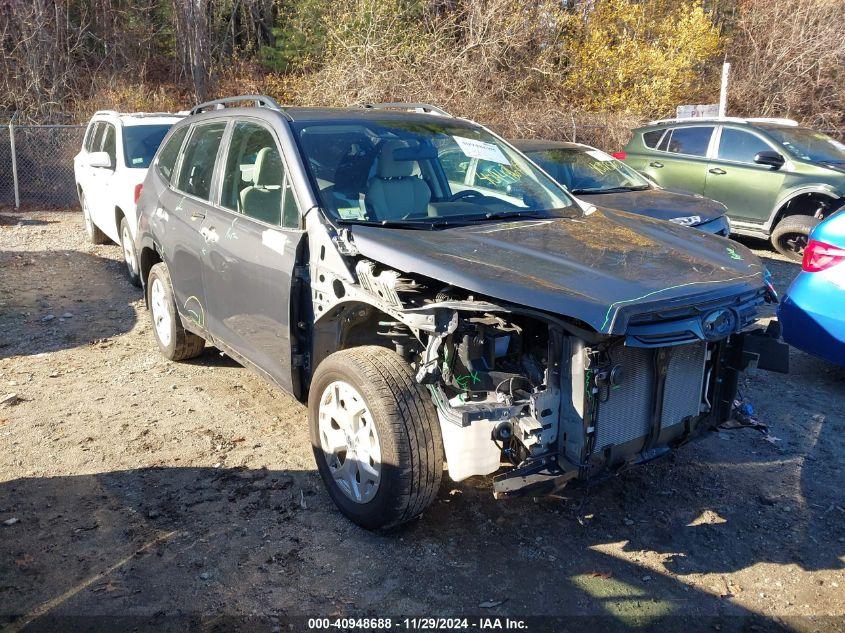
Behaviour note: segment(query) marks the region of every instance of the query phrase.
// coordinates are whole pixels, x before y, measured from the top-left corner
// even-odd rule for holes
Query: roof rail
[[[264,95],[239,95],[241,96],[229,97],[201,103],[193,107],[190,111],[191,116],[207,110],[225,108],[227,104],[241,103],[251,101],[254,103],[254,107],[262,107],[277,111],[284,113],[283,108],[271,97]]]
[[[450,113],[438,107],[424,103],[396,102],[390,102],[386,103],[366,103],[361,106],[366,109],[392,109],[407,110],[447,117],[453,117]]]
[[[689,117],[685,118],[673,118],[661,119],[649,122],[647,125],[661,125],[675,123],[704,122],[721,122],[744,123],[769,123],[793,126],[798,126],[797,122],[791,119],[783,118],[764,118],[760,117],[754,118],[728,117]]]
[[[104,110],[97,110],[94,114],[94,116],[101,115],[117,115],[121,114],[118,111],[114,110],[106,109],[102,109]]]

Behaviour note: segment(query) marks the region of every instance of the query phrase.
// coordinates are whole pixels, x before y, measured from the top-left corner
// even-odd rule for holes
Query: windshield
[[[789,127],[791,128],[768,128],[766,132],[797,158],[804,160],[816,162],[831,162],[836,163],[845,162],[845,144],[842,143],[823,133],[806,128]]]
[[[123,127],[123,147],[125,163],[129,168],[148,168],[161,142],[172,125],[169,124],[127,126]]]
[[[423,225],[431,226],[518,216],[580,215],[581,211],[560,187],[504,142],[477,126],[446,119],[442,120],[385,118],[381,120],[348,120],[292,123],[292,127],[314,186],[327,213],[337,220],[349,222],[373,222],[402,226]]]
[[[595,149],[567,148],[550,149],[526,152],[529,157],[541,166],[560,183],[567,187],[571,193],[596,193],[625,190],[639,190],[651,188],[649,182],[627,165],[605,153]]]

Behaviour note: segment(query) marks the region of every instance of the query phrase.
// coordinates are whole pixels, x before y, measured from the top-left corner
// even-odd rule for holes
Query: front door
[[[716,156],[709,164],[706,182],[705,195],[726,205],[731,219],[758,224],[762,224],[767,221],[775,205],[785,177],[783,170],[757,164],[753,161],[756,154],[763,151],[777,151],[762,138],[748,131],[729,127],[722,127]]]
[[[86,197],[92,219],[97,226],[107,234],[110,239],[117,240],[118,236],[114,227],[115,221],[115,210],[113,204],[112,189],[114,185],[114,175],[117,167],[116,144],[116,127],[110,123],[104,123],[103,127],[101,144],[95,151],[102,151],[109,155],[110,167],[91,167],[92,180],[94,184],[90,189]]]
[[[208,214],[212,207],[209,201],[215,180],[215,164],[226,125],[226,121],[216,121],[193,126],[176,167],[177,171],[172,189],[168,189],[161,197],[161,206],[154,213],[151,222],[161,223],[161,228],[155,232],[161,237],[162,255],[168,266],[179,312],[203,329],[207,329],[208,308],[203,283],[203,258],[213,239],[213,235],[206,226]]]
[[[271,130],[258,121],[240,120],[235,122],[226,153],[218,207],[209,211],[204,227],[212,237],[204,256],[204,279],[210,317],[207,326],[215,340],[220,340],[266,373],[283,388],[292,391],[291,310],[290,298],[298,251],[303,232],[299,230],[299,212],[276,138]]]

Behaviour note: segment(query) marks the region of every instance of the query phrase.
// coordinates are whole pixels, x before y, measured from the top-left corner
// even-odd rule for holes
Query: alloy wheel
[[[168,307],[168,298],[164,284],[160,278],[156,277],[152,283],[150,293],[151,312],[154,325],[157,335],[162,344],[166,347],[170,344],[171,338],[171,316]]]
[[[379,440],[373,417],[364,399],[354,387],[345,381],[334,381],[326,387],[320,399],[318,418],[320,443],[333,479],[345,496],[357,503],[363,504],[372,500],[378,489],[381,478],[381,453]]]

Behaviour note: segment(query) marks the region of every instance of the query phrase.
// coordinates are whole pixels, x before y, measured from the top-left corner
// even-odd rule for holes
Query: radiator
[[[634,347],[621,347],[613,351],[613,364],[621,365],[623,379],[620,385],[611,388],[606,394],[606,400],[599,402],[596,424],[596,441],[593,451],[598,452],[607,446],[622,444],[648,435],[651,423],[655,373],[653,363],[653,355],[656,350]],[[680,423],[687,417],[699,415],[705,368],[706,342],[670,347],[670,355],[663,398],[661,427],[665,429]]]

